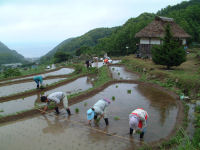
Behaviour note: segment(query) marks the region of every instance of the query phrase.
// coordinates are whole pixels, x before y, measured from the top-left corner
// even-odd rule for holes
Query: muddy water
[[[129,80],[136,80],[140,77],[138,75],[131,73],[125,70],[125,67],[121,66],[109,66],[109,68],[112,74],[113,79],[120,80],[120,79]]]
[[[92,97],[80,103],[70,106],[71,111],[73,114],[69,119],[67,116],[65,110],[61,110],[61,115],[55,117],[52,113],[44,116],[40,116],[17,122],[0,126],[0,149],[15,149],[26,150],[28,145],[30,150],[35,149],[47,149],[51,150],[68,149],[84,150],[91,149],[91,150],[95,149],[111,149],[115,150],[134,149],[134,143],[130,141],[133,138],[138,145],[139,135],[135,135],[129,138],[128,131],[129,133],[128,118],[129,113],[136,108],[141,107],[148,111],[150,118],[149,116],[147,131],[144,137],[144,142],[148,142],[155,141],[167,136],[171,131],[175,123],[178,109],[174,99],[167,95],[151,87],[134,84],[121,83],[119,84],[114,84]],[[115,134],[127,139],[107,135],[88,128],[86,124],[86,111],[99,99],[103,97],[112,98],[110,97],[115,96],[115,101],[112,101],[109,107],[109,121],[110,125],[106,128],[103,118],[98,127],[92,124],[93,127],[114,134]],[[75,113],[75,108],[79,108],[79,114]],[[121,120],[115,120],[114,116],[118,116]],[[131,89],[131,94],[126,92]]]
[[[67,94],[71,94],[76,93],[87,90],[87,89],[92,88],[91,80],[93,80],[89,77],[83,77],[76,79],[76,80],[65,85],[59,87],[52,90],[47,91],[45,94],[47,95],[54,92],[61,91],[66,93]]]
[[[53,72],[45,73],[45,76],[49,76],[62,75],[69,74],[73,72],[75,70],[71,68],[61,68],[61,69]]]
[[[187,129],[188,136],[189,134],[190,139],[192,139],[195,131],[194,123],[195,117],[194,112],[195,114],[195,104],[190,103],[186,104],[189,106],[189,110],[188,115],[189,122],[186,131]]]
[[[0,110],[4,111],[2,112],[0,112],[0,115],[8,115],[22,111],[27,110],[33,109],[35,104],[36,100],[38,101],[39,100],[41,95],[36,95],[34,96],[27,97],[25,98],[21,98],[19,99],[6,102],[0,103]],[[92,87],[91,80],[93,78],[87,77],[82,77],[72,82],[54,89],[46,92],[45,94],[47,95],[54,92],[61,91],[66,93],[67,94],[71,94],[80,92],[88,89]]]
[[[0,112],[0,115],[4,115],[2,116],[14,114],[21,111],[29,110],[34,108],[34,105],[35,101],[40,97],[34,96],[29,96],[31,97],[21,98],[16,100],[0,103],[0,110],[4,111],[2,112]]]
[[[74,70],[75,69],[69,68],[61,68],[61,69],[56,71],[43,74],[38,74],[41,75],[45,75],[46,77],[49,76],[63,75],[72,73]],[[31,76],[20,78],[7,81],[1,81],[0,83],[3,83],[12,81],[16,81],[21,80],[34,78],[33,77],[36,75],[32,76]]]
[[[16,84],[9,85],[0,87],[0,97],[5,96],[6,96],[10,95],[15,94],[26,91],[27,90],[35,89],[36,88],[36,84],[33,80],[32,82],[28,82]],[[48,84],[48,85],[59,81],[62,80],[67,79],[65,78],[57,78],[59,79],[54,79],[44,80],[44,84]]]

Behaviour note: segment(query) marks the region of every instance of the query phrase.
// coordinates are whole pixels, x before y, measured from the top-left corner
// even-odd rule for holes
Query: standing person
[[[144,138],[143,137],[146,130],[147,124],[147,119],[149,116],[147,112],[142,108],[138,108],[134,110],[129,116],[129,121],[130,131],[130,135],[131,135],[137,131],[141,132],[140,133],[140,138]]]
[[[47,110],[50,103],[50,102],[54,102],[56,104],[55,108],[56,114],[59,114],[60,113],[58,107],[58,103],[59,105],[62,101],[64,106],[64,107],[66,110],[69,116],[70,114],[71,116],[71,112],[68,106],[68,100],[66,94],[63,92],[54,92],[47,96],[42,96],[41,98],[41,102],[44,102],[48,104],[44,107],[44,111],[45,111]]]
[[[108,58],[104,59],[104,63],[107,64],[108,64],[108,59],[106,59]]]
[[[85,63],[87,67],[88,69],[90,64],[89,60],[85,60],[87,61]]]
[[[96,122],[99,115],[100,116],[99,121],[102,118],[104,118],[106,125],[106,126],[109,125],[108,119],[107,108],[111,102],[111,101],[105,98],[103,99],[101,99],[96,102],[93,106],[93,107],[88,110],[87,113],[87,119],[89,124],[91,124],[91,119],[92,121],[93,117]]]
[[[34,76],[33,80],[36,82],[37,86],[37,88],[41,87],[39,86],[42,85],[43,81],[43,77],[41,76]]]

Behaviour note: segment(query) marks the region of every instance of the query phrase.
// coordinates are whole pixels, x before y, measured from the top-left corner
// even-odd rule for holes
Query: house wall
[[[151,58],[151,49],[153,45],[159,45],[163,42],[159,39],[161,38],[141,38],[140,40],[139,49],[139,53],[140,53],[142,57],[144,57],[149,56],[147,57]],[[186,39],[181,39],[180,44],[185,45],[186,45]]]
[[[156,38],[141,38],[140,40],[140,44],[151,44],[160,45],[161,42],[160,39]]]
[[[186,39],[182,39],[182,45],[186,45]]]

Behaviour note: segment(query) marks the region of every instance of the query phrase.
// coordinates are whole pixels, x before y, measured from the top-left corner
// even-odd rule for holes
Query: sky
[[[10,48],[15,50],[24,56],[30,58],[43,56],[64,40],[69,38],[74,37],[80,36],[89,31],[96,28],[103,27],[113,27],[123,25],[129,18],[133,18],[138,16],[142,13],[146,12],[151,13],[155,13],[159,10],[169,5],[174,5],[179,3],[184,0],[31,0],[0,0],[0,41]]]

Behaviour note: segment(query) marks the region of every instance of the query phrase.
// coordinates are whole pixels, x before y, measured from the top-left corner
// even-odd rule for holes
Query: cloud
[[[127,20],[132,17],[136,17],[140,14],[144,12],[157,12],[160,8],[164,8],[169,4],[173,5],[183,0],[164,0],[166,1],[158,0],[101,0],[36,0],[32,1],[22,0],[1,0],[0,5],[0,41],[5,41],[5,44],[14,45],[11,43],[20,43],[55,42],[60,42],[68,38],[73,37],[79,36],[87,32],[92,29],[100,27],[110,27],[122,25]],[[49,51],[49,49],[45,51]]]

